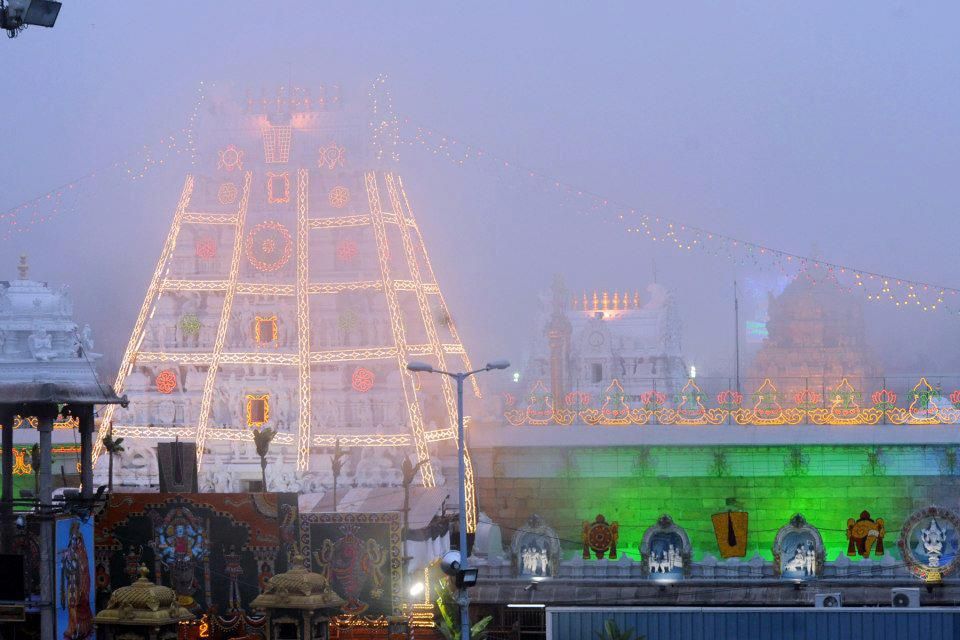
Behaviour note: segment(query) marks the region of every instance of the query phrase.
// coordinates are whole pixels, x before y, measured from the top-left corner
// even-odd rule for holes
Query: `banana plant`
[[[595,632],[596,640],[634,640],[634,629],[621,630],[614,619],[610,618],[605,621],[602,632]],[[645,640],[645,636],[638,636],[635,640]]]
[[[446,640],[461,640],[461,628],[459,618],[459,611],[454,598],[445,580],[440,580],[437,586],[438,597],[436,602],[440,617],[437,623],[437,628]],[[470,626],[470,636],[472,640],[485,640],[488,636],[489,631],[487,628],[493,620],[493,616],[489,615]]]

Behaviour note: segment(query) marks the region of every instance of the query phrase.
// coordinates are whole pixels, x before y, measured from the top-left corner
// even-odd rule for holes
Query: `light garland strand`
[[[691,252],[695,249],[728,259],[737,264],[776,269],[789,278],[804,277],[813,284],[830,283],[849,293],[858,290],[870,301],[887,302],[898,308],[913,308],[924,311],[948,310],[960,314],[957,296],[960,289],[859,268],[840,263],[782,250],[663,217],[646,214],[632,206],[587,189],[582,188],[496,154],[417,124],[407,117],[399,120],[405,128],[400,137],[401,143],[414,148],[419,147],[437,157],[443,157],[461,167],[469,161],[483,162],[500,171],[509,171],[604,214],[624,226],[627,233],[638,234],[652,241],[675,246],[678,250]]]

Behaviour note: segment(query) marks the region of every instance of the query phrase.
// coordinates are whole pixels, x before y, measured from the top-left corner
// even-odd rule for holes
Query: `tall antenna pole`
[[[737,282],[734,280],[733,294],[735,327],[735,365],[736,389],[739,393],[741,386],[740,379],[740,337],[739,308],[737,290]]]

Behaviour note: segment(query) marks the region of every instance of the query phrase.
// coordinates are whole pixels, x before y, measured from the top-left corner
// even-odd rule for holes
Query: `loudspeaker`
[[[198,493],[198,486],[196,460],[196,443],[175,441],[177,442],[158,443],[157,448],[160,493]]]

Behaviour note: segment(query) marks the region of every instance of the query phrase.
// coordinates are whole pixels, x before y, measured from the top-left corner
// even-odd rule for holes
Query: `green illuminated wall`
[[[917,508],[931,504],[956,507],[960,480],[956,451],[935,447],[902,446],[881,448],[817,445],[798,447],[635,447],[570,450],[552,449],[496,450],[491,477],[480,478],[479,507],[505,528],[505,537],[522,525],[532,511],[541,514],[557,530],[570,554],[578,547],[582,520],[601,514],[620,523],[620,548],[636,559],[641,535],[661,514],[668,513],[689,533],[696,558],[717,553],[710,515],[730,508],[750,513],[748,558],[756,552],[769,560],[775,532],[799,511],[822,532],[829,561],[846,552],[845,522],[865,510],[885,520],[888,532],[885,542],[889,554],[899,557],[896,542],[904,520]]]

